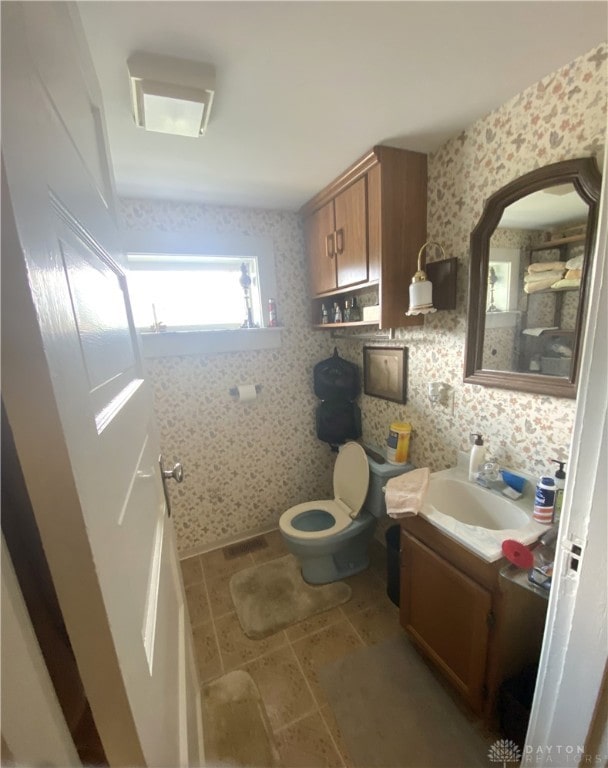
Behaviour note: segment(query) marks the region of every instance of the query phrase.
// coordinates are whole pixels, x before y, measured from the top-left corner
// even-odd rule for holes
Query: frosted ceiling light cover
[[[134,53],[128,61],[133,111],[136,124],[148,130],[185,136],[196,137],[205,133],[215,92],[215,70],[213,65],[144,53]]]
[[[145,117],[145,129],[153,131],[195,137],[200,135],[206,105],[182,99],[169,98],[152,94],[144,94],[143,98]]]

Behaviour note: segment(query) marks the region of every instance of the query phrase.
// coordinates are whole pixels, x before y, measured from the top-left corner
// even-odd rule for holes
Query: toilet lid
[[[347,442],[340,450],[334,466],[333,480],[334,496],[349,507],[351,517],[355,518],[359,513],[365,501],[369,485],[369,466],[365,452],[360,444],[353,442]]]

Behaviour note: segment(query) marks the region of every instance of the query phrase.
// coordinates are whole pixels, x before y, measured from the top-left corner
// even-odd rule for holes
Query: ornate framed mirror
[[[600,196],[601,176],[594,158],[581,158],[556,163],[530,172],[506,185],[487,200],[480,220],[472,233],[464,382],[561,397],[576,397],[579,360]]]

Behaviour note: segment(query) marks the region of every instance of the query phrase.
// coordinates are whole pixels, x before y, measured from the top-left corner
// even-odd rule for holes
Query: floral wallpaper
[[[327,334],[310,329],[303,233],[297,214],[290,212],[236,209],[188,203],[128,199],[121,201],[123,227],[137,230],[183,232],[191,228],[203,229],[215,234],[234,234],[272,238],[275,258],[278,315],[283,327],[281,349],[191,356],[167,357],[145,360],[153,388],[162,450],[166,462],[181,460],[185,471],[184,483],[169,488],[178,547],[182,554],[191,554],[277,525],[280,514],[294,504],[330,493],[333,456],[328,446],[316,439],[314,415],[318,401],[312,390],[312,367],[334,350]],[[232,386],[251,383],[262,385],[257,400],[240,403],[228,394]]]
[[[455,465],[458,450],[469,450],[469,432],[483,432],[489,452],[505,465],[537,475],[547,468],[550,458],[567,459],[575,409],[573,400],[488,388],[462,383],[465,343],[470,233],[480,218],[486,198],[513,179],[542,165],[580,156],[601,156],[606,128],[607,65],[608,51],[604,43],[544,78],[459,134],[429,156],[428,197],[428,237],[442,242],[447,255],[458,256],[457,310],[426,315],[424,328],[397,330],[395,343],[409,347],[408,403],[403,406],[363,395],[362,400],[364,439],[377,442],[385,440],[389,423],[397,418],[413,423],[410,458],[417,466],[429,466],[435,471]],[[430,405],[427,394],[428,383],[435,381],[447,382],[453,390],[449,407]],[[361,363],[360,343],[344,342],[344,355]]]
[[[340,354],[362,366],[362,346],[376,342],[348,336],[333,339],[328,331],[311,331],[303,235],[297,213],[227,208],[188,203],[128,199],[121,202],[124,228],[179,231],[202,224],[212,232],[270,236],[274,243],[279,314],[284,326],[281,350],[148,359],[163,453],[167,460],[181,459],[186,471],[186,482],[170,490],[179,551],[189,555],[277,525],[280,514],[294,503],[330,495],[334,454],[315,437],[312,367],[337,347]],[[603,149],[606,121],[606,45],[602,45],[552,73],[443,145],[429,157],[428,236],[443,243],[447,254],[459,258],[457,310],[426,316],[424,328],[396,329],[395,340],[378,342],[408,347],[408,402],[402,405],[361,394],[363,438],[379,446],[385,443],[390,422],[401,419],[413,423],[410,461],[437,470],[454,465],[458,449],[467,450],[469,432],[482,431],[490,452],[506,465],[536,474],[545,469],[550,458],[567,459],[573,421],[575,401],[462,384],[470,233],[478,220],[487,197],[510,180],[540,165],[582,155],[599,155]],[[260,398],[248,404],[232,402],[227,390],[237,383],[261,383]],[[450,405],[431,407],[427,394],[429,382],[444,381],[452,387]]]

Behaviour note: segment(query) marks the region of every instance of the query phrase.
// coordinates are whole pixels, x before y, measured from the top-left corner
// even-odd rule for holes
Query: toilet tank
[[[386,514],[386,509],[385,496],[383,489],[390,478],[398,476],[415,468],[412,464],[392,464],[387,461],[380,463],[369,455],[367,457],[370,471],[369,488],[363,508],[379,519]],[[380,450],[375,453],[382,453]]]

